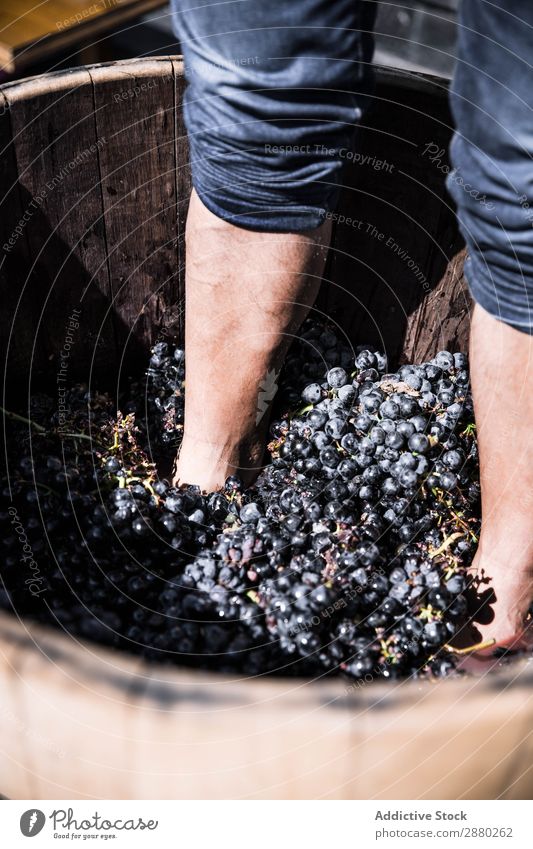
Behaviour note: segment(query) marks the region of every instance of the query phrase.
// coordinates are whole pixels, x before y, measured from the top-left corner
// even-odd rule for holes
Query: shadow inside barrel
[[[392,369],[399,362],[419,362],[432,357],[440,349],[467,350],[470,316],[470,299],[463,275],[464,244],[456,223],[455,212],[445,186],[448,145],[453,131],[445,91],[436,96],[378,83],[352,151],[347,151],[343,179],[343,189],[338,210],[332,214],[334,236],[319,304],[344,330],[354,345],[371,344],[387,352]],[[442,149],[443,159],[439,168],[424,152],[430,143]]]
[[[59,235],[47,216],[45,205],[39,206],[21,183],[15,183],[4,192],[0,206],[4,232],[15,234],[14,243],[4,250],[1,271],[4,305],[0,321],[0,343],[2,355],[6,406],[30,398],[35,391],[55,391],[59,379],[66,385],[81,382],[113,393],[129,375],[136,374],[146,366],[147,348],[146,332],[141,315],[131,315],[129,322],[115,307],[106,265],[105,226],[101,215],[86,219],[85,226],[74,245],[69,245]],[[95,243],[103,260],[94,265]],[[21,217],[16,217],[19,209],[26,210]],[[149,329],[157,337],[158,329],[154,327]]]

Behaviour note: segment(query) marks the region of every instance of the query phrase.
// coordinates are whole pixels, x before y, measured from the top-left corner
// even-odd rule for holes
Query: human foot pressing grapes
[[[222,487],[228,476],[237,474],[246,486],[254,480],[261,468],[269,420],[269,409],[277,388],[276,380],[288,348],[315,299],[323,270],[331,228],[329,220],[316,230],[297,233],[251,232],[224,221],[212,214],[193,191],[187,221],[186,317],[186,390],[184,436],[173,477],[173,484],[195,484],[207,492]]]
[[[509,559],[499,560],[480,549],[474,561],[472,569],[473,586],[470,599],[471,619],[458,634],[455,643],[458,647],[480,646],[478,650],[467,655],[462,667],[472,671],[481,670],[503,654],[533,649],[533,620],[530,613],[533,596],[533,568],[521,566],[514,570],[509,568]]]
[[[533,597],[533,338],[492,317],[478,305],[473,313],[470,350],[472,389],[476,415],[482,502],[482,529],[479,547],[472,566],[472,575],[478,586],[470,628],[465,628],[460,636],[462,643],[493,643],[476,653],[479,658],[489,659],[494,656],[494,647],[516,650],[533,646],[533,625],[529,612]]]

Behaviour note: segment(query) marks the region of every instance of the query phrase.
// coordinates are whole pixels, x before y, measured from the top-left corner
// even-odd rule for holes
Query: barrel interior
[[[183,328],[184,226],[191,186],[188,149],[181,108],[184,86],[183,67],[179,57],[121,62],[40,77],[0,87],[0,244],[3,248],[0,277],[5,303],[0,326],[7,386],[24,396],[46,384],[53,384],[73,311],[79,325],[69,336],[68,380],[83,380],[107,388],[125,375],[143,367],[149,346],[162,334],[180,338]],[[463,251],[450,201],[445,192],[446,150],[452,130],[445,83],[418,75],[378,69],[376,87],[354,151],[347,151],[341,204],[333,217],[334,236],[317,309],[331,317],[354,344],[372,343],[386,349],[392,360],[423,360],[443,347],[465,348],[468,334],[469,301],[462,274]]]

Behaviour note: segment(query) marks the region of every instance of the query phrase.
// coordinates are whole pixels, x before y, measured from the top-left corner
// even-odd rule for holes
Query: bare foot
[[[245,486],[251,485],[261,471],[266,436],[264,427],[254,437],[244,444],[233,446],[219,446],[191,437],[184,437],[173,473],[172,484],[178,486],[193,482],[206,492],[213,492],[223,487],[227,477],[238,475]]]
[[[212,491],[223,486],[228,476],[238,474],[245,485],[251,483],[260,471],[266,437],[269,409],[277,388],[277,377],[287,351],[316,297],[324,267],[331,231],[331,221],[327,220],[315,230],[303,232],[254,232],[223,221],[210,213],[193,190],[187,219],[186,314],[186,385],[184,438],[172,483],[197,485],[203,490]]]
[[[533,337],[501,322],[476,305],[473,315],[471,331],[471,374],[479,449],[482,504],[482,530],[479,548],[472,567],[474,575],[482,580],[471,642],[494,639],[494,645],[511,650],[529,646],[532,642],[532,624],[528,617],[528,610],[533,598],[533,461]],[[479,654],[481,658],[493,653],[488,650]]]
[[[475,591],[471,590],[471,603],[475,610],[470,622],[462,629],[458,642],[463,645],[491,644],[475,653],[477,658],[487,660],[493,659],[495,649],[502,648],[511,651],[533,648],[533,621],[528,611],[533,600],[533,567],[517,566],[513,569],[510,563],[499,558],[494,553],[485,554],[487,547],[481,544],[473,563],[471,572],[477,586]]]

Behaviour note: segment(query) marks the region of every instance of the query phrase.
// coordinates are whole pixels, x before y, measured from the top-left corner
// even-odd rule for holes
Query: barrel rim
[[[39,91],[40,94],[47,89],[38,88],[41,82],[44,86],[51,80],[60,87],[71,84],[77,76],[100,70],[116,71],[116,79],[121,79],[121,74],[130,69],[148,69],[150,65],[162,75],[164,74],[162,67],[164,63],[171,62],[176,63],[178,72],[183,75],[184,63],[182,54],[169,54],[89,64],[30,76],[0,84],[0,92],[8,93],[16,90],[23,97],[25,87],[31,92]],[[449,86],[449,79],[440,76],[388,66],[373,64],[377,84],[416,91],[421,94],[429,94],[442,98],[447,98]],[[113,80],[113,73],[107,78]]]
[[[285,700],[293,706],[303,699],[316,699],[321,706],[348,709],[391,709],[397,705],[407,707],[414,694],[425,704],[427,699],[437,699],[452,703],[469,693],[480,699],[489,695],[501,697],[509,690],[509,698],[515,698],[517,686],[530,689],[533,682],[533,656],[521,657],[481,676],[467,675],[462,677],[436,680],[406,679],[390,682],[379,680],[352,682],[340,676],[309,680],[304,677],[278,677],[269,674],[254,678],[166,664],[155,664],[134,655],[62,633],[50,626],[0,610],[0,653],[4,654],[2,644],[40,652],[43,662],[48,661],[55,666],[73,667],[84,671],[91,680],[91,688],[97,689],[99,680],[107,688],[115,688],[134,709],[138,703],[138,694],[164,708],[180,700],[178,694],[188,688],[202,694],[201,699],[224,705],[224,696],[233,688],[239,690],[244,706],[263,701],[268,693],[281,703]],[[19,673],[24,677],[23,667]]]

